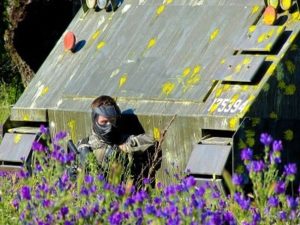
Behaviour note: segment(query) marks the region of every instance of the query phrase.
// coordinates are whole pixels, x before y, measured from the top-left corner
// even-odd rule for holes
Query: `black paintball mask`
[[[117,106],[111,105],[102,105],[102,106],[92,109],[92,111],[93,131],[103,139],[105,143],[112,145],[113,144],[118,144],[120,138],[120,134],[118,128],[118,124],[121,113],[119,108]],[[103,124],[104,125],[98,123],[98,119],[100,115],[101,116],[108,118],[109,123]]]

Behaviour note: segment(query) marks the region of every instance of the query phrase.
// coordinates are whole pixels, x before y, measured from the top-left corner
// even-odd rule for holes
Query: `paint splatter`
[[[30,118],[29,115],[28,116],[27,114],[23,116],[23,120],[25,121],[29,121]]]
[[[49,89],[48,86],[47,86],[43,88],[41,92],[40,96],[43,96],[48,93]]]
[[[191,69],[192,68],[188,67],[186,68],[185,68],[182,74],[182,77],[184,77],[188,76],[191,71]]]
[[[156,40],[157,39],[153,38],[149,40],[147,47],[149,49],[156,45]]]
[[[91,40],[94,40],[98,38],[100,36],[101,32],[102,31],[98,30],[95,32],[94,33],[91,38],[93,39]]]
[[[17,144],[21,141],[22,138],[22,134],[16,134],[14,137],[14,143]]]
[[[171,82],[167,82],[163,85],[162,90],[162,92],[166,95],[168,95],[174,90],[175,86],[175,84]]]
[[[97,50],[99,50],[105,46],[106,45],[105,41],[103,41],[99,42],[99,44],[97,46]]]
[[[153,135],[154,139],[158,141],[159,139],[160,141],[160,130],[156,127],[154,127],[153,131]]]
[[[252,12],[251,13],[252,15],[258,12],[260,8],[260,6],[258,5],[254,5],[252,8]]]
[[[210,36],[210,39],[211,41],[215,39],[217,37],[219,33],[219,29],[216,29],[215,32],[214,30]]]
[[[76,132],[76,121],[75,120],[71,120],[67,123],[70,130],[70,132],[72,140],[75,140]]]
[[[158,17],[165,9],[165,5],[161,5],[157,8],[156,13]]]
[[[231,129],[235,129],[237,127],[239,120],[240,119],[233,117],[235,118],[231,118],[229,121],[229,128]]]
[[[122,75],[119,80],[119,88],[120,88],[127,82],[127,78],[128,76],[126,73]]]

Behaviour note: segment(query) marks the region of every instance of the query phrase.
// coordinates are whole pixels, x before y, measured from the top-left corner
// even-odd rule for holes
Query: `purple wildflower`
[[[234,200],[240,205],[243,210],[248,210],[250,206],[251,201],[249,200],[251,199],[247,198],[242,194],[238,192],[236,193],[234,193]]]
[[[291,175],[295,175],[297,172],[297,167],[295,163],[291,163],[289,164],[284,166],[285,173],[287,176]]]
[[[93,180],[93,176],[89,175],[86,175],[84,178],[85,183],[90,184],[92,184],[94,179]]]
[[[279,202],[278,197],[274,196],[271,196],[268,200],[268,205],[271,207],[275,207],[279,206]]]
[[[293,197],[291,196],[287,196],[286,198],[288,207],[292,209],[296,209],[298,205],[298,201]]]
[[[254,173],[258,173],[264,170],[265,166],[264,162],[261,160],[254,160],[256,161],[252,161],[247,168],[251,171],[256,172]]]
[[[56,143],[63,139],[67,136],[67,133],[63,131],[61,131],[57,133],[56,134],[54,138],[54,143]]]
[[[277,213],[279,219],[283,221],[285,221],[287,218],[287,213],[284,211],[279,211],[278,214]]]
[[[196,181],[194,177],[190,176],[186,178],[185,178],[183,182],[186,187],[189,188],[190,188],[196,185]]]
[[[238,185],[239,186],[243,184],[243,178],[241,174],[238,174],[234,173],[232,177],[232,180],[233,184]]]
[[[27,200],[31,200],[31,190],[29,186],[23,186],[21,189],[21,196],[22,198]]]
[[[280,140],[274,140],[272,147],[273,151],[281,151],[283,148],[282,141]]]
[[[64,206],[60,209],[60,211],[63,217],[65,217],[69,212],[69,211],[68,207]]]
[[[150,184],[151,180],[150,182],[150,178],[144,178],[143,180],[143,184],[146,184],[144,185]]]
[[[246,148],[242,150],[241,155],[241,159],[245,161],[250,161],[251,159],[252,161],[253,153],[252,149],[248,148]]]
[[[42,206],[45,208],[49,208],[52,204],[51,200],[47,199],[43,199],[42,202]]]
[[[42,124],[40,126],[40,132],[43,134],[48,134],[48,128],[46,127]]]
[[[34,141],[32,145],[32,147],[33,151],[42,152],[45,150],[44,146],[39,142],[38,141]]]
[[[272,136],[266,133],[262,133],[260,137],[260,142],[266,146],[268,146],[272,143],[273,139]]]
[[[276,194],[281,194],[285,192],[286,188],[285,183],[282,181],[278,181],[275,185],[275,189],[274,190]]]

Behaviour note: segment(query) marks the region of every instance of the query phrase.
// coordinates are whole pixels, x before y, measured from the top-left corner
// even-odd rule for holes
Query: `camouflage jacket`
[[[122,137],[123,140],[122,144],[124,148],[123,152],[118,145],[110,145],[106,143],[102,140],[100,136],[93,133],[89,136],[79,141],[77,145],[78,150],[80,153],[80,161],[84,161],[86,156],[89,152],[93,152],[94,155],[99,165],[101,166],[109,160],[111,155],[117,152],[122,152],[127,154],[129,160],[132,159],[132,154],[137,154],[144,153],[148,149],[154,147],[156,142],[153,138],[145,134],[134,135],[126,136]]]

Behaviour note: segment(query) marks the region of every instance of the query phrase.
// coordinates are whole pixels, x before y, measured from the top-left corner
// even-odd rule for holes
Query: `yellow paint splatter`
[[[222,94],[223,90],[222,88],[218,88],[215,93],[215,97],[218,97]]]
[[[174,90],[175,86],[175,84],[171,82],[167,82],[163,85],[162,90],[162,92],[166,95],[168,95]]]
[[[290,39],[289,37],[288,43],[293,43],[296,37],[296,35],[294,32],[292,35],[291,33]]]
[[[245,65],[246,65],[250,64],[251,60],[251,58],[249,57],[245,57],[243,60],[242,64]]]
[[[234,71],[235,73],[239,73],[241,70],[242,66],[243,65],[239,64],[235,67]]]
[[[276,30],[272,29],[271,30],[267,32],[260,35],[257,40],[257,43],[260,43],[267,40],[272,37],[275,31]]]
[[[102,31],[98,30],[92,35],[92,39],[94,40],[98,38],[100,36],[101,32]]]
[[[273,61],[277,60],[277,56],[275,55],[268,55],[267,57],[266,55],[266,60],[269,61]]]
[[[238,118],[231,118],[229,121],[229,128],[234,129],[237,127],[239,120]]]
[[[40,96],[43,96],[48,93],[49,89],[48,86],[47,86],[43,88],[41,92]]]
[[[274,112],[271,112],[269,115],[270,118],[273,119],[277,120],[278,119],[278,115]]]
[[[186,81],[187,85],[194,85],[199,83],[201,79],[200,75],[198,74],[194,74]]]
[[[252,12],[251,13],[252,15],[258,12],[260,8],[260,6],[258,5],[254,5],[252,8]]]
[[[149,49],[156,45],[156,40],[157,39],[153,38],[149,40],[147,47]]]
[[[272,43],[268,43],[265,47],[264,49],[267,51],[271,51],[272,45]]]
[[[153,135],[154,139],[158,141],[159,139],[160,141],[160,130],[156,127],[154,127],[153,131]]]
[[[290,60],[286,60],[285,62],[287,69],[288,70],[290,74],[294,74],[294,73],[296,69],[296,67],[294,63]]]
[[[67,123],[70,130],[70,132],[72,140],[75,140],[76,132],[76,121],[75,120],[71,120]]]
[[[196,65],[193,70],[193,74],[196,74],[200,72],[201,68],[201,66],[200,65]]]
[[[99,45],[98,43],[97,48],[98,50],[102,48],[106,45],[105,41],[101,41],[100,43],[99,41]]]
[[[27,114],[23,116],[23,120],[25,121],[29,121],[30,118],[29,115],[28,116]]]
[[[219,33],[219,29],[216,29],[215,32],[214,30],[210,36],[210,39],[211,41],[215,39],[217,37]]]
[[[253,25],[249,27],[248,30],[249,33],[253,33],[256,29],[256,27],[257,26]]]
[[[276,69],[277,65],[276,63],[272,63],[268,69],[266,73],[268,75],[272,75],[273,74],[275,69]]]
[[[185,68],[182,74],[183,78],[184,77],[188,76],[191,70],[192,69],[188,67],[186,68]]]
[[[210,114],[211,113],[215,112],[219,105],[219,103],[213,103],[209,110]]]
[[[127,82],[127,78],[128,76],[126,73],[122,75],[119,80],[119,88],[120,88]]]
[[[222,59],[220,62],[220,64],[224,64],[226,61],[226,59]]]
[[[225,84],[223,87],[224,92],[225,91],[229,90],[230,86],[229,84]]]
[[[161,5],[157,8],[156,13],[158,17],[165,9],[165,5]]]
[[[174,1],[172,0],[166,0],[166,3],[167,5],[172,3]]]
[[[249,90],[249,86],[247,85],[243,85],[242,87],[242,91],[248,91]]]
[[[292,84],[290,84],[286,86],[284,93],[286,95],[294,95],[296,91],[296,85]]]
[[[234,103],[239,99],[240,95],[239,94],[235,94],[231,99],[231,102]]]
[[[288,141],[290,141],[294,139],[294,132],[291,130],[289,129],[285,131],[284,134],[284,139]]]
[[[21,141],[22,138],[22,134],[16,134],[14,137],[14,143],[17,144]]]

